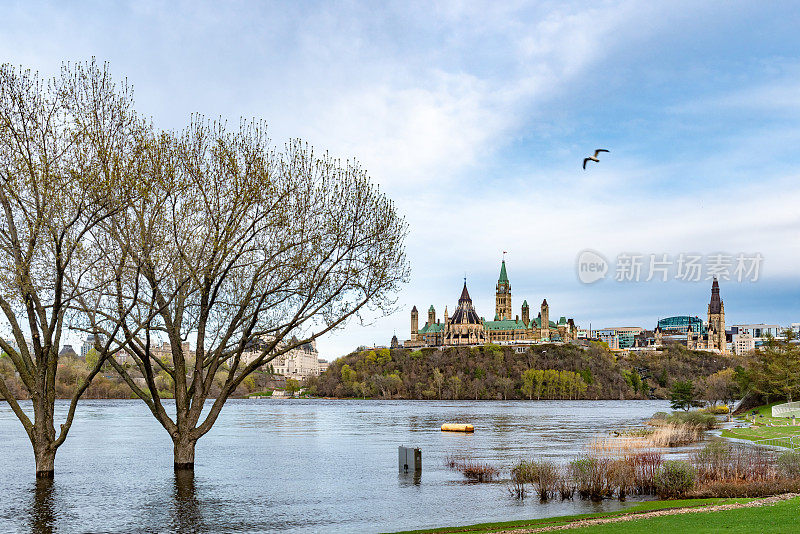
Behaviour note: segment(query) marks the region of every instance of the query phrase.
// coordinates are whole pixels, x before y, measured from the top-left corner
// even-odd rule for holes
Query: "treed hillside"
[[[541,399],[548,398],[623,399],[668,398],[670,385],[679,380],[691,380],[696,384],[699,398],[704,398],[706,377],[740,363],[735,357],[688,350],[680,346],[672,346],[662,351],[622,357],[611,353],[599,344],[586,348],[573,345],[537,345],[522,353],[516,353],[510,348],[490,344],[483,347],[449,347],[442,350],[429,348],[419,350],[399,349],[380,349],[357,352],[335,360],[326,372],[308,383],[311,393],[322,396],[341,397],[368,397],[414,399]],[[712,400],[713,393],[708,391],[708,400]]]

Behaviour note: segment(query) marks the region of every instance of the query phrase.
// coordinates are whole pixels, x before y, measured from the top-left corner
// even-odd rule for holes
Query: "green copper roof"
[[[540,315],[535,319],[531,322],[535,322],[537,327],[541,327],[541,315]],[[549,321],[549,326],[552,328],[557,328],[557,324],[553,321]]]
[[[558,322],[559,325],[565,325],[567,322],[565,317],[563,316],[561,316]]]
[[[506,271],[505,261],[503,260],[501,265],[501,269],[500,274],[498,281],[500,283],[504,282],[507,283],[509,282]]]
[[[494,318],[494,321],[499,321],[500,319],[498,314],[496,314]]]
[[[525,325],[522,321],[508,320],[497,320],[493,321],[488,321],[484,323],[484,328],[487,330],[522,330],[527,329]]]
[[[523,308],[529,307],[527,301],[528,300],[524,300],[522,305],[522,309]]]
[[[429,313],[431,311],[434,311],[434,307],[432,304],[429,309]]]
[[[427,324],[417,332],[420,334],[431,333],[436,333],[444,331],[444,324],[440,323],[434,323],[432,324]]]

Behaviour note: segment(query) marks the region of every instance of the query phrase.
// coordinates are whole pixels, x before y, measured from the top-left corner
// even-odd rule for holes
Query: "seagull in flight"
[[[586,157],[583,161],[583,168],[585,171],[587,161],[590,161],[599,162],[598,155],[599,153],[604,152],[609,152],[609,150],[603,149],[596,149],[593,156]]]

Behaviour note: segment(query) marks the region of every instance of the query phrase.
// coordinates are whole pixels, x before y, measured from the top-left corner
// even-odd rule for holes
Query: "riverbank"
[[[581,528],[581,532],[596,534],[653,532],[670,532],[715,533],[720,531],[748,533],[753,532],[790,533],[796,532],[796,521],[800,508],[800,497],[795,493],[758,499],[707,499],[647,502],[635,505],[624,511],[596,514],[588,514],[519,521],[479,524],[468,526],[424,530],[406,531],[396,534],[423,534],[427,533],[446,534],[450,533],[517,534],[566,530]]]
[[[512,347],[499,345],[432,347],[417,350],[380,348],[361,350],[334,360],[323,375],[309,379],[307,385],[312,394],[325,397],[380,397],[386,399],[518,400],[623,399],[668,399],[675,382],[693,381],[696,398],[714,403],[725,400],[718,385],[724,383],[730,386],[732,369],[741,362],[735,355],[720,357],[711,353],[689,350],[678,345],[666,347],[662,350],[642,353],[613,353],[601,345],[596,343],[587,346],[568,344],[543,344],[530,346],[519,352]]]

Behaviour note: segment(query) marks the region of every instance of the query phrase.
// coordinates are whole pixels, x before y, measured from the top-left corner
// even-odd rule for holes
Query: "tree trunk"
[[[34,450],[36,466],[36,478],[41,479],[50,479],[54,478],[54,464],[56,452],[57,451],[48,444],[34,446]]]
[[[191,472],[194,468],[194,461],[196,440],[191,440],[179,435],[178,437],[173,439],[174,443],[174,467],[175,471],[181,471],[186,470]]]

